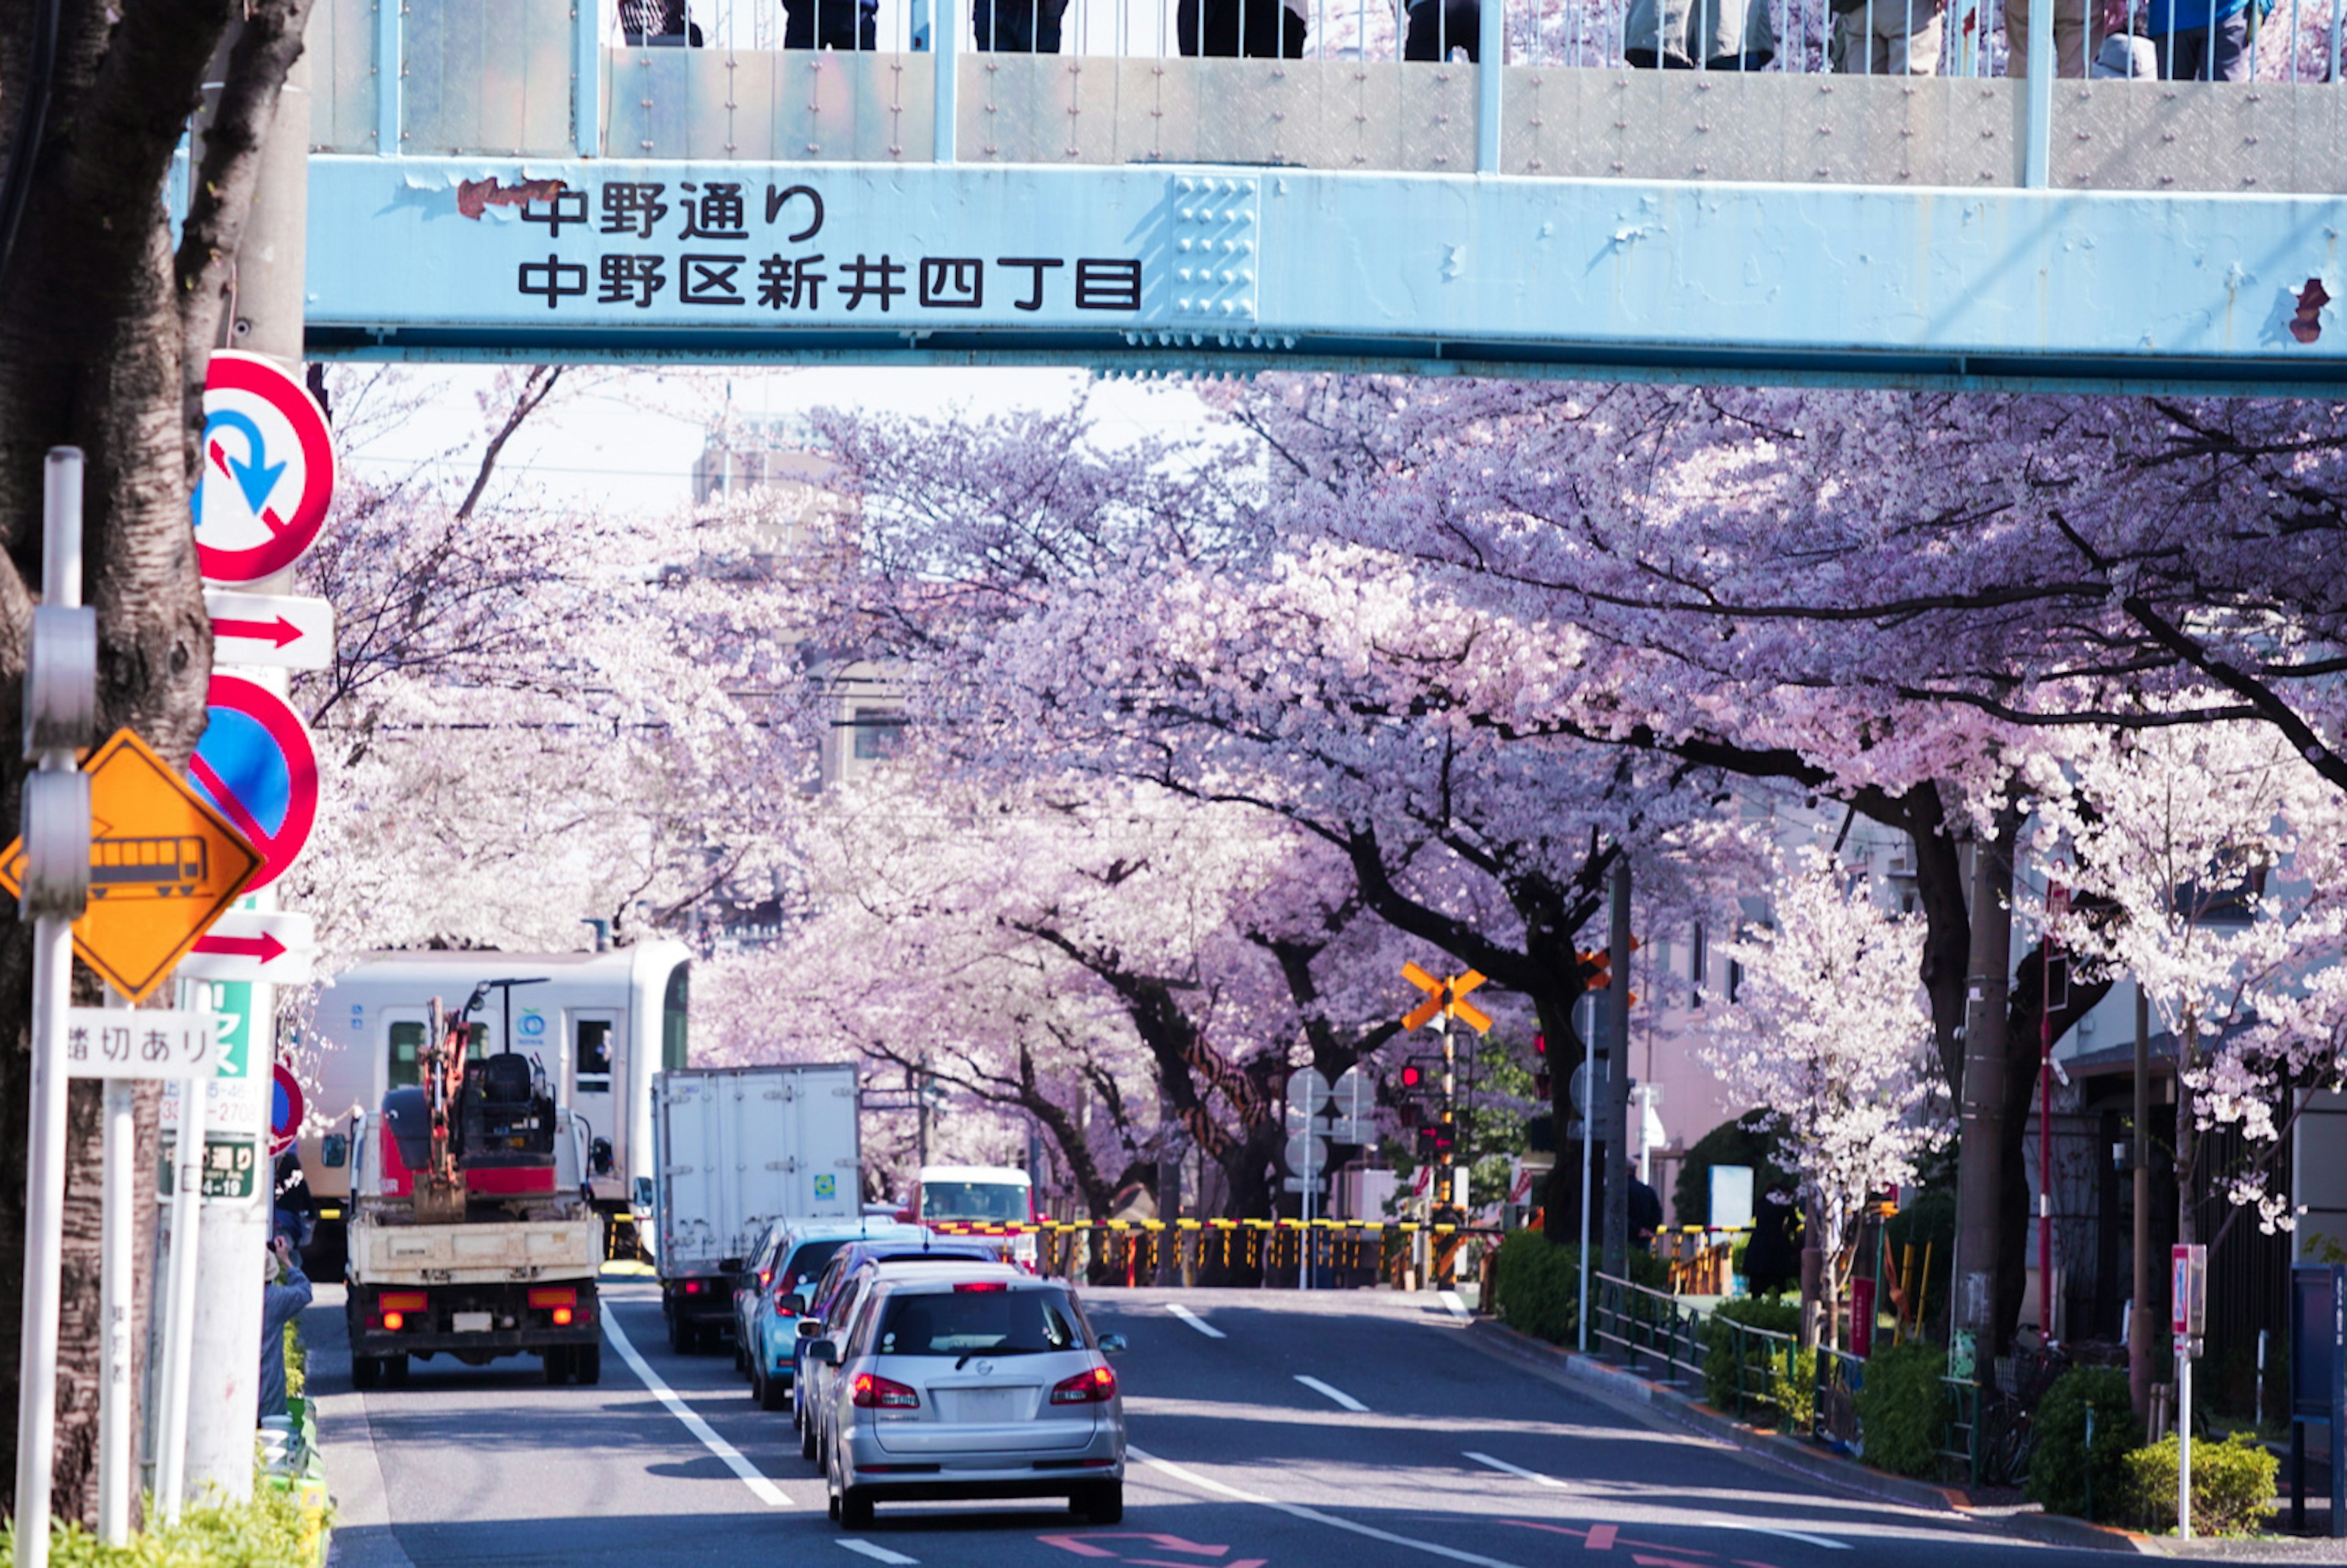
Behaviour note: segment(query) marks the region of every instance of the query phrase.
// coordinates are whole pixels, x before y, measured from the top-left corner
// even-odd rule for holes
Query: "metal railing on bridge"
[[[2347,190],[2347,96],[2338,91],[2342,0],[2246,0],[2244,82],[2065,79],[2034,117],[2022,83],[1995,74],[2009,63],[1998,0],[1747,0],[1424,1],[1406,13],[1386,0],[1068,0],[1052,54],[1031,48],[1047,0],[799,0],[864,49],[783,49],[786,12],[771,0],[323,0],[313,24],[316,147],[326,152],[748,161],[1092,165],[1171,162],[1342,170],[1998,188],[2322,192]],[[2142,27],[2172,0],[2053,0],[2073,68],[2105,22]],[[2182,35],[2110,33],[2098,55],[2133,73],[2174,68]],[[1703,35],[1713,69],[1648,71],[1647,26],[1670,58],[1684,30]],[[1252,36],[1291,57],[1189,57]],[[2072,48],[2068,22],[2092,10],[2097,27]],[[647,12],[673,33],[630,32]],[[1911,46],[1918,75],[1891,74]]]

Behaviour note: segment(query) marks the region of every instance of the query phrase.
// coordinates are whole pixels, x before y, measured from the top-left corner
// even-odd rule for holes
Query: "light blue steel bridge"
[[[1191,58],[1176,52],[1159,0],[1071,0],[1066,54],[974,51],[968,9],[883,10],[879,51],[780,50],[775,0],[729,0],[700,47],[628,46],[608,0],[321,0],[313,24],[307,339],[322,357],[1076,364],[1132,372],[1303,368],[2059,388],[2341,392],[2346,378],[2347,272],[2347,89],[2337,86],[2341,0],[2283,0],[2260,17],[2250,83],[1995,77],[1996,17],[1955,0],[1934,77],[1826,73],[1822,0],[1750,0],[1775,57],[1758,71],[1631,71],[1613,0],[1492,1],[1476,25],[1479,60],[1399,61],[1392,0],[1311,0],[1305,58]]]

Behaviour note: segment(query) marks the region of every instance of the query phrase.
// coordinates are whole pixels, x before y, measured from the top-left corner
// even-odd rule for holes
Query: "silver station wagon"
[[[1065,1496],[1073,1512],[1101,1524],[1121,1520],[1126,1440],[1117,1378],[1106,1358],[1125,1348],[1121,1336],[1096,1337],[1067,1285],[980,1264],[946,1276],[925,1266],[922,1278],[880,1279],[842,1341],[814,1339],[807,1355],[831,1369],[820,1411],[830,1512],[849,1529],[868,1525],[876,1501]]]

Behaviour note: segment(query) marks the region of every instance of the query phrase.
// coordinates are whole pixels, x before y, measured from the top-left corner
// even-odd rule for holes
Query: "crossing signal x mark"
[[[1480,1034],[1489,1032],[1493,1020],[1479,1009],[1463,999],[1466,994],[1484,983],[1486,977],[1471,968],[1440,980],[1413,962],[1406,962],[1402,968],[1403,977],[1426,994],[1426,999],[1403,1016],[1403,1028],[1416,1030],[1444,1013],[1469,1025]]]

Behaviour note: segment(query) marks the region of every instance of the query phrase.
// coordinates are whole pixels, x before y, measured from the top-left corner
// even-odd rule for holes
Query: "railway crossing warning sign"
[[[91,837],[88,901],[84,914],[71,925],[74,950],[118,991],[136,1002],[159,987],[188,950],[250,883],[263,863],[261,855],[171,767],[128,729],[116,732],[83,765],[90,784]],[[0,851],[0,886],[21,897],[26,862],[22,837]]]

